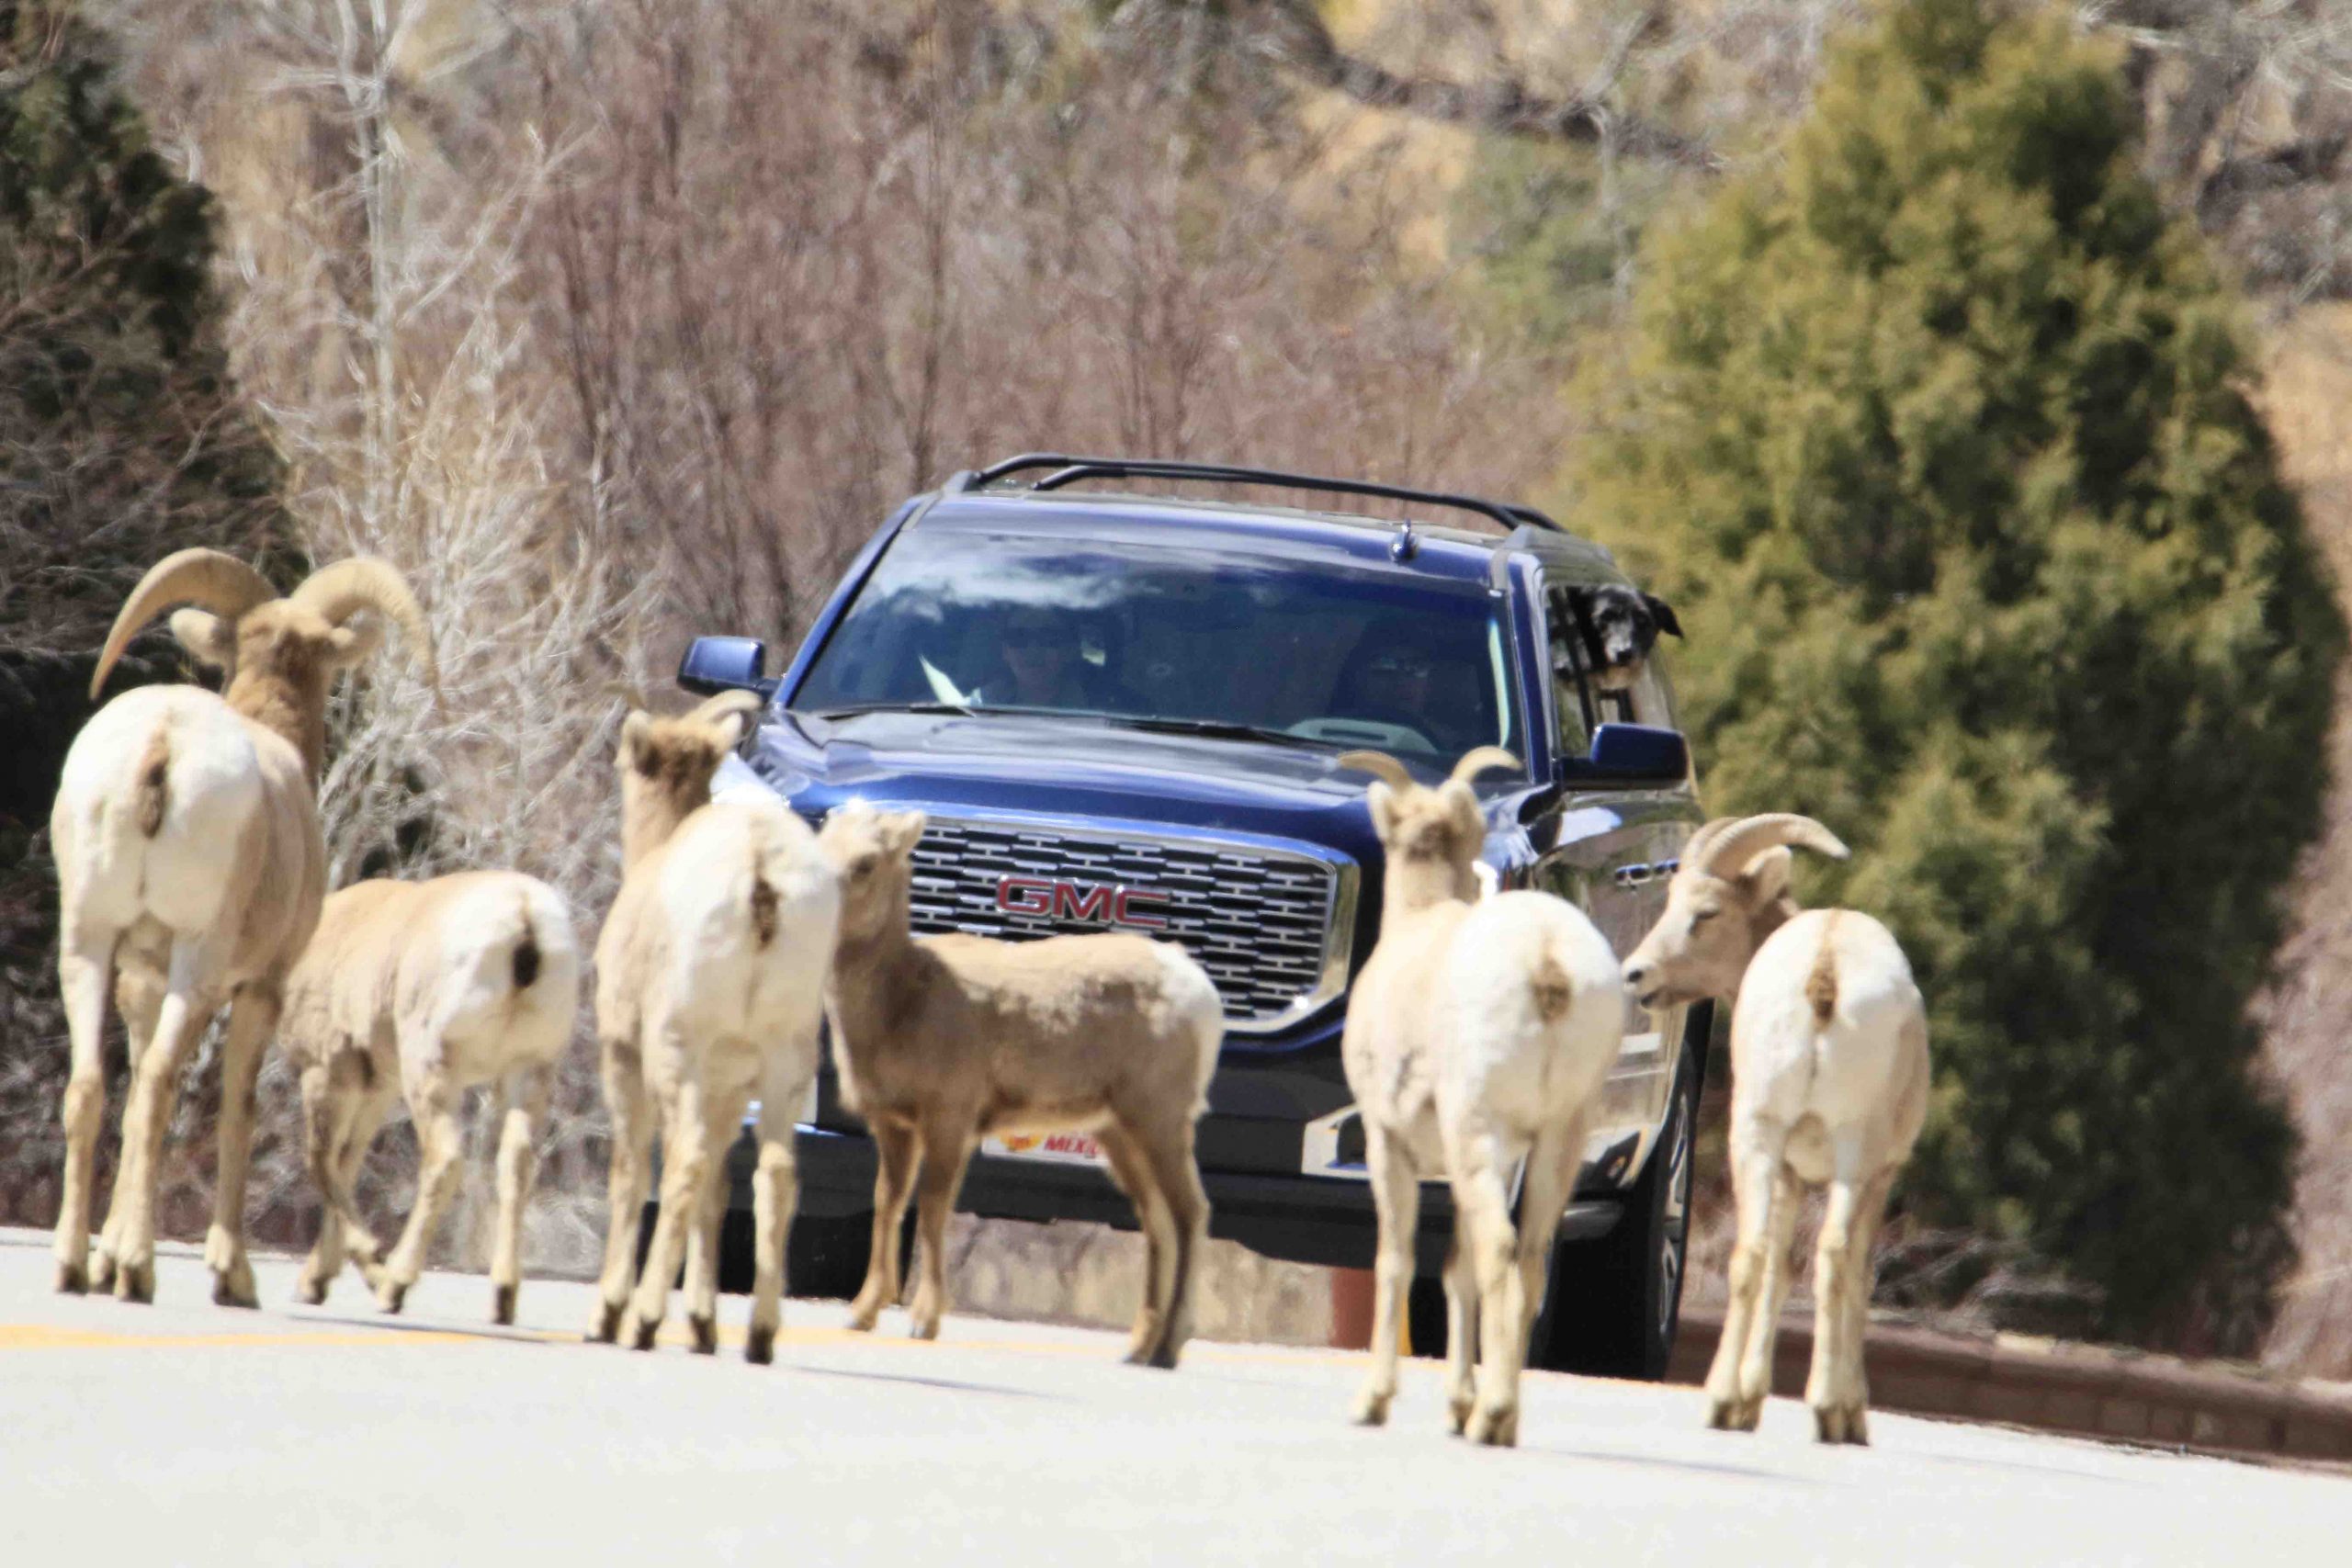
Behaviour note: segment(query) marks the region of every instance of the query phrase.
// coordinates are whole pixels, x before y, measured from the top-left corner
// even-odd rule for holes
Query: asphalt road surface
[[[950,1314],[938,1344],[906,1341],[904,1314],[887,1314],[877,1337],[845,1333],[840,1303],[790,1303],[775,1366],[741,1361],[744,1300],[722,1297],[720,1356],[694,1357],[675,1336],[648,1355],[578,1342],[592,1296],[585,1285],[526,1280],[516,1329],[489,1328],[490,1287],[476,1276],[428,1275],[398,1319],[384,1318],[348,1273],[325,1308],[292,1307],[293,1262],[257,1258],[264,1310],[215,1309],[200,1261],[176,1247],[161,1259],[156,1306],[55,1296],[46,1235],[0,1230],[0,1563],[521,1564],[889,1562],[947,1564],[1415,1562],[1983,1564],[2341,1562],[2352,1548],[2352,1480],[1875,1414],[1870,1450],[1816,1448],[1802,1407],[1776,1399],[1754,1437],[1704,1431],[1698,1392],[1531,1373],[1517,1450],[1476,1450],[1442,1434],[1437,1369],[1410,1362],[1389,1429],[1357,1430],[1343,1416],[1361,1359],[1342,1354],[1194,1342],[1174,1374],[1119,1366],[1115,1336]]]

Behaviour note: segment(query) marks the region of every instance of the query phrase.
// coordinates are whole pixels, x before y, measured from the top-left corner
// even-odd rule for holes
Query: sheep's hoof
[[[1353,1403],[1350,1417],[1355,1425],[1375,1427],[1386,1424],[1392,1394],[1367,1388],[1361,1392]]]
[[[605,1302],[601,1303],[596,1319],[583,1337],[586,1342],[610,1344],[616,1342],[624,1308],[620,1303]]]
[[[126,1261],[118,1261],[113,1282],[114,1293],[119,1301],[141,1304],[152,1304],[155,1285],[153,1261],[136,1264]]]
[[[694,1354],[713,1355],[717,1348],[717,1339],[715,1317],[689,1314],[687,1319]]]
[[[259,1305],[256,1289],[249,1262],[241,1258],[230,1269],[216,1272],[213,1297],[216,1306],[257,1309]]]
[[[1828,1405],[1815,1408],[1814,1412],[1817,1441],[1826,1444],[1841,1444],[1868,1445],[1863,1412],[1860,1408]]]
[[[879,1306],[862,1298],[853,1303],[846,1327],[854,1332],[869,1332],[873,1330],[879,1318]]]
[[[298,1278],[296,1298],[299,1304],[316,1306],[323,1304],[329,1294],[329,1286],[326,1277],[305,1273]]]
[[[515,1319],[518,1288],[515,1283],[500,1284],[495,1288],[492,1318],[493,1325],[511,1327]]]
[[[403,1309],[408,1282],[387,1277],[379,1286],[378,1292],[378,1304],[380,1311],[390,1314],[399,1314]]]
[[[632,1312],[624,1319],[620,1331],[622,1339],[630,1348],[639,1351],[650,1351],[654,1348],[660,1327],[660,1320],[641,1318]]]
[[[57,1268],[55,1289],[58,1293],[76,1295],[86,1294],[90,1287],[85,1265],[61,1261]]]
[[[753,1325],[747,1333],[744,1356],[747,1364],[766,1365],[773,1363],[775,1341],[777,1330],[775,1326]]]
[[[1450,1436],[1462,1436],[1466,1430],[1475,1404],[1474,1399],[1466,1395],[1449,1397],[1448,1404],[1447,1426]]]
[[[101,1243],[92,1253],[88,1269],[88,1289],[95,1292],[104,1293],[112,1290],[116,1277],[116,1258]]]
[[[1464,1433],[1469,1440],[1482,1446],[1516,1447],[1518,1411],[1516,1406],[1481,1407],[1474,1410]]]

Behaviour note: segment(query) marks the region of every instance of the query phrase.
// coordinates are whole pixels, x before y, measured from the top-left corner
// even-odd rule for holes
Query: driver
[[[1432,695],[1439,658],[1427,637],[1408,620],[1383,620],[1366,628],[1343,670],[1334,691],[1334,711],[1341,716],[1404,727],[1432,744],[1452,727],[1435,714]]]

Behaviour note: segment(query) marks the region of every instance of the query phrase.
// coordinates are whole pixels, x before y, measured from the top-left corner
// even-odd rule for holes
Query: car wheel
[[[796,1214],[787,1247],[786,1285],[795,1297],[854,1298],[863,1284],[868,1266],[874,1218],[870,1213],[826,1217],[804,1213]]]
[[[1702,1067],[1711,1019],[1704,1006],[1692,1009],[1677,1066],[1665,1125],[1643,1176],[1626,1194],[1622,1216],[1608,1234],[1593,1241],[1555,1246],[1545,1310],[1538,1322],[1530,1362],[1548,1369],[1646,1381],[1664,1378],[1676,1334],[1686,1263]]]

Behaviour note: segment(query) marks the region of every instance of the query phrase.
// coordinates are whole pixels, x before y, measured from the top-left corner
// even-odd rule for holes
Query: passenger
[[[1408,621],[1377,620],[1364,631],[1335,685],[1332,706],[1333,716],[1405,728],[1434,750],[1464,727],[1462,721],[1473,716],[1458,715],[1451,721],[1445,718],[1438,696],[1441,657],[1427,637]]]

